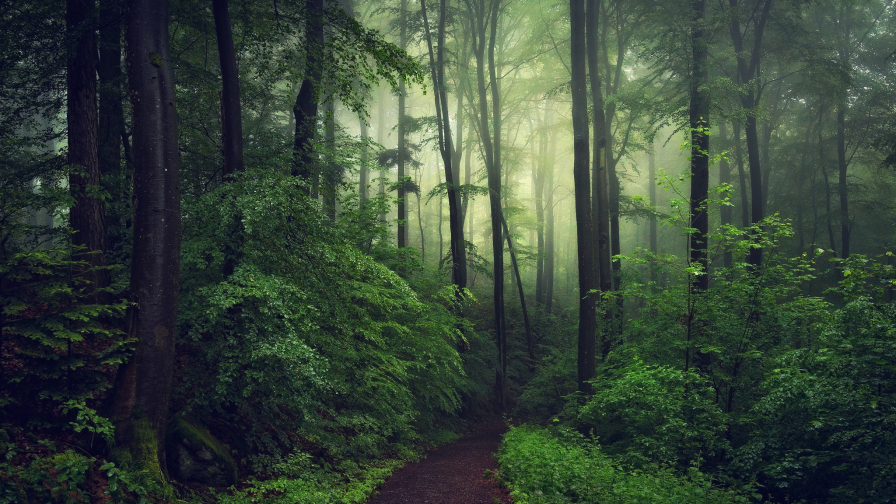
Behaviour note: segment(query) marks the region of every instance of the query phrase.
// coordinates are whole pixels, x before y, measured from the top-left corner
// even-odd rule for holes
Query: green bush
[[[533,426],[522,426],[510,430],[505,436],[498,455],[501,479],[509,486],[514,501],[521,504],[704,504],[749,502],[752,496],[745,490],[724,489],[714,485],[712,479],[695,468],[689,468],[682,476],[667,468],[651,465],[641,470],[624,470],[604,453],[596,442],[588,441],[574,431],[559,429],[553,432]]]
[[[637,466],[654,463],[685,468],[695,462],[715,455],[726,448],[723,434],[726,428],[725,418],[715,402],[714,392],[706,379],[694,373],[663,366],[647,365],[638,358],[619,368],[604,368],[604,375],[592,381],[595,391],[580,410],[579,419],[583,428],[592,430],[609,453]]]

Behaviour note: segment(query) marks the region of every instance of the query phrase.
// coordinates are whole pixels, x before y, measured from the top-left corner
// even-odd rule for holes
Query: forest
[[[582,0],[162,0],[0,0],[0,503],[365,504],[399,468],[497,418],[504,425],[493,478],[515,503],[896,503],[896,2],[891,0]]]

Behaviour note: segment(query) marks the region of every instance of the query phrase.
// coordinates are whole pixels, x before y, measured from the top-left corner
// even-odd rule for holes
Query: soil
[[[506,426],[500,422],[485,424],[458,441],[429,452],[426,458],[409,464],[399,470],[385,482],[378,493],[367,504],[512,504],[507,490],[493,478],[498,466],[493,454],[497,451]]]

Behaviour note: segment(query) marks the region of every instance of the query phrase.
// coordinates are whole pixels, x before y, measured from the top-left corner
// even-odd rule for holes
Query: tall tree
[[[755,224],[764,218],[762,182],[762,174],[757,126],[757,108],[760,102],[762,87],[759,81],[764,31],[770,16],[773,0],[758,0],[753,9],[749,9],[739,0],[728,0],[729,31],[735,53],[737,67],[736,80],[741,89],[740,100],[745,114],[744,127],[746,138],[751,194],[751,223]],[[747,261],[755,268],[761,264],[763,255],[762,247],[751,247]],[[748,52],[744,44],[752,39],[752,46]]]
[[[500,86],[497,79],[494,53],[500,5],[500,0],[465,0],[471,17],[473,26],[472,47],[476,61],[479,133],[486,166],[491,217],[494,283],[493,294],[495,321],[495,336],[498,348],[499,362],[496,372],[496,390],[498,402],[502,409],[506,406],[506,393],[507,346],[504,304],[504,281],[502,185],[501,158],[501,123]],[[489,120],[488,93],[491,89],[491,121]],[[490,76],[486,82],[486,70]]]
[[[701,271],[692,283],[697,291],[706,291],[709,285],[708,238],[708,217],[707,206],[709,182],[709,117],[710,99],[707,88],[708,80],[708,46],[705,22],[705,0],[694,0],[692,4],[691,34],[690,38],[692,57],[691,63],[689,116],[690,136],[690,160],[691,182],[690,207],[691,220],[690,251],[690,264],[700,266]]]
[[[90,283],[87,288],[96,302],[102,302],[107,297],[96,290],[108,286],[110,282],[108,271],[103,268],[106,236],[103,201],[95,194],[101,183],[98,149],[97,88],[96,82],[97,62],[97,42],[95,33],[94,0],[68,0],[66,15],[67,36],[72,43],[67,63],[67,107],[69,186],[74,202],[69,214],[70,223],[74,233],[72,237],[73,245],[85,247],[79,258],[87,264],[86,278]]]
[[[397,195],[398,199],[397,206],[398,213],[397,234],[397,248],[403,248],[407,246],[407,239],[408,235],[407,228],[408,213],[407,209],[405,176],[407,176],[406,170],[407,146],[406,135],[407,131],[406,108],[406,84],[403,78],[399,81],[398,112],[397,179],[398,184]],[[400,26],[399,44],[402,51],[407,49],[407,0],[400,0],[399,22]]]
[[[457,179],[458,171],[452,161],[453,150],[445,78],[445,66],[444,53],[447,10],[447,0],[441,0],[438,31],[438,48],[435,55],[426,11],[425,0],[420,0],[429,54],[432,78],[435,90],[434,94],[438,127],[439,148],[444,166],[449,212],[450,246],[452,261],[452,279],[457,288],[462,290],[466,287],[467,279],[466,253],[462,218],[460,186]]]
[[[586,41],[585,0],[570,0],[571,84],[574,158],[573,165],[573,173],[575,196],[576,240],[578,252],[579,316],[578,341],[577,376],[579,391],[588,392],[589,388],[588,381],[594,377],[595,367],[595,347],[596,317],[594,296],[590,293],[596,288],[593,247],[594,241],[592,222],[591,183],[589,171],[589,138],[586,69]]]
[[[223,158],[223,178],[225,182],[232,181],[234,173],[243,172],[243,141],[239,78],[228,6],[228,0],[213,0],[212,5],[222,80],[221,107]],[[231,230],[225,244],[223,274],[227,278],[234,272],[242,239],[238,222],[229,223]]]
[[[606,293],[613,289],[613,279],[611,269],[611,239],[609,183],[607,144],[610,137],[607,133],[606,118],[603,97],[601,93],[601,78],[597,54],[599,49],[598,34],[600,7],[600,0],[588,0],[585,22],[586,30],[587,60],[593,109],[593,119],[594,125],[592,133],[592,203],[593,249],[597,282],[601,292]],[[606,355],[610,349],[612,324],[607,324],[601,336],[602,346],[602,354]],[[608,321],[612,320],[612,311],[607,310],[603,313]],[[597,302],[600,298],[595,298],[592,302]]]
[[[178,119],[175,107],[174,77],[168,46],[168,2],[164,0],[130,0],[126,19],[126,55],[133,122],[135,215],[130,293],[131,306],[126,317],[126,331],[138,344],[130,361],[120,367],[116,379],[113,417],[116,422],[117,456],[119,460],[149,471],[152,476],[162,479],[165,457],[163,438],[171,395],[178,303],[181,228],[180,213]]]

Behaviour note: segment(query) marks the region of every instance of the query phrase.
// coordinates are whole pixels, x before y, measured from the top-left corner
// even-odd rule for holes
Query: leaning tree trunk
[[[92,302],[106,302],[110,296],[96,290],[107,287],[110,283],[108,271],[104,269],[105,236],[104,207],[102,199],[92,195],[101,183],[98,148],[97,88],[96,83],[97,59],[97,43],[94,24],[91,17],[94,7],[93,0],[68,0],[66,16],[67,36],[73,42],[67,63],[67,105],[69,189],[74,201],[69,213],[73,245],[83,247],[76,257],[86,263],[83,277],[90,282],[85,288]]]
[[[586,69],[585,0],[570,0],[571,66],[571,83],[574,157],[573,170],[575,197],[576,232],[578,252],[579,310],[577,377],[579,390],[587,393],[590,387],[588,381],[594,378],[595,368],[595,339],[596,325],[594,297],[589,293],[595,289],[593,255],[592,248],[594,244],[592,221],[591,189],[589,169],[589,138]]]
[[[135,216],[130,294],[133,304],[126,315],[126,329],[129,337],[137,342],[136,350],[130,361],[120,367],[116,380],[113,416],[116,423],[117,446],[115,458],[137,469],[148,470],[152,477],[163,479],[165,456],[163,438],[171,394],[174,363],[180,264],[180,242],[181,238],[177,112],[175,106],[174,78],[168,43],[168,2],[164,0],[131,0],[126,19],[127,65],[134,126],[133,133]]]
[[[513,247],[511,236],[506,220],[502,214],[502,224],[510,255],[518,289],[526,334],[527,353],[530,359],[530,365],[534,365],[535,360],[534,347],[534,340],[529,319],[527,307],[525,299],[524,290],[515,251]]]

